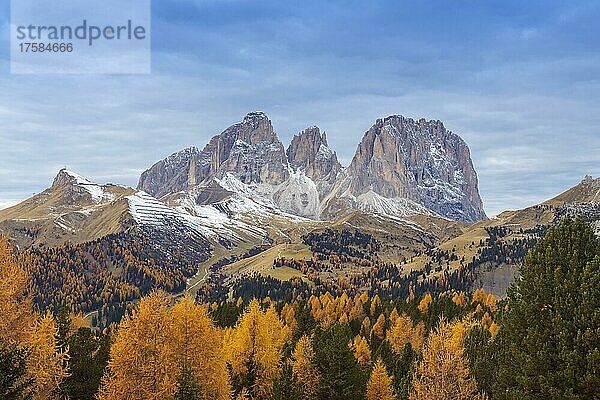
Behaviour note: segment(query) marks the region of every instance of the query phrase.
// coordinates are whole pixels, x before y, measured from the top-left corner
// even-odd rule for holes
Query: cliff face
[[[186,189],[189,185],[190,181],[190,173],[195,166],[195,161],[200,153],[196,147],[190,147],[171,155],[163,160],[159,161],[147,170],[143,172],[139,180],[138,189],[146,192],[158,198],[168,194]]]
[[[365,134],[347,171],[351,179],[350,190],[356,197],[371,191],[385,198],[404,198],[414,201],[443,216],[456,220],[473,221],[485,218],[482,201],[479,195],[477,177],[470,156],[469,148],[460,137],[446,130],[440,121],[413,120],[399,116],[392,116],[377,121]]]
[[[158,197],[184,190],[215,178],[222,178],[228,172],[244,183],[261,183],[276,185],[285,181],[289,177],[284,147],[275,134],[270,120],[261,112],[247,114],[243,121],[228,128],[220,134],[213,137],[202,151],[192,147],[174,154],[155,164],[141,175],[137,188]]]
[[[292,169],[303,171],[306,176],[316,181],[335,179],[341,170],[341,166],[338,161],[336,153],[329,148],[325,132],[321,132],[318,127],[311,127],[306,129],[294,137],[286,153],[289,164]]]
[[[266,115],[260,112],[247,114],[242,122],[229,127],[219,135],[215,136],[202,151],[196,166],[195,176],[198,183],[214,177],[221,178],[227,173],[231,173],[243,183],[263,183],[273,185],[280,184],[288,178],[287,162],[284,147],[274,132],[271,122]]]
[[[303,217],[333,219],[357,208],[367,212],[403,216],[419,213],[437,214],[454,220],[474,221],[486,218],[478,191],[476,174],[472,164],[468,147],[460,137],[446,130],[440,121],[415,120],[399,116],[391,116],[377,121],[365,134],[349,167],[344,169],[328,145],[326,135],[317,127],[308,128],[296,135],[286,151],[274,131],[270,120],[262,112],[254,112],[210,140],[201,152],[193,147],[174,154],[156,164],[142,174],[138,187],[158,198],[194,188],[202,205],[214,197],[223,201],[228,194],[203,196],[202,189],[215,191],[215,183],[232,193],[231,187],[238,187],[244,196],[263,197],[282,211]]]
[[[284,211],[296,215],[312,218],[320,218],[322,201],[330,193],[340,175],[342,168],[334,151],[329,148],[326,136],[318,127],[309,127],[295,136],[287,150],[287,159],[289,164],[290,174],[289,179],[277,188],[273,195],[274,202]]]

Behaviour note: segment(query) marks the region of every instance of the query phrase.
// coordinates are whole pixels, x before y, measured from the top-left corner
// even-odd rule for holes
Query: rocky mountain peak
[[[78,180],[83,180],[83,178],[76,174],[70,171],[63,167],[57,174],[53,181],[52,186],[53,188],[70,186],[77,183]]]
[[[100,203],[100,202],[113,200],[115,197],[110,191],[106,190],[107,185],[99,185],[85,178],[80,175],[65,168],[64,168],[59,171],[54,180],[50,190],[60,190],[72,204],[84,202]]]
[[[590,175],[586,175],[582,181],[581,182],[582,185],[589,185],[600,188],[600,178],[596,179],[595,179]]]
[[[246,115],[243,119],[212,138],[202,150],[190,148],[174,154],[156,164],[142,174],[138,188],[159,198],[194,188],[195,203],[202,204],[227,197],[211,183],[236,182],[236,187],[245,187],[240,195],[256,189],[254,197],[261,197],[283,211],[296,215],[314,218],[336,218],[352,210],[401,216],[423,213],[437,214],[454,220],[473,221],[486,218],[478,191],[476,174],[472,164],[468,147],[460,137],[447,130],[440,120],[413,119],[398,115],[392,115],[378,120],[365,134],[349,167],[342,168],[335,153],[328,145],[326,134],[316,126],[310,127],[295,135],[286,151],[276,134],[268,117],[262,112],[256,111]]]
[[[244,123],[253,123],[258,124],[262,121],[269,121],[270,123],[269,119],[266,114],[262,111],[255,111],[247,114],[244,118]]]
[[[404,198],[414,201],[447,218],[466,221],[473,221],[485,218],[482,202],[478,192],[477,176],[472,163],[468,146],[460,137],[445,129],[442,121],[421,119],[415,120],[399,115],[394,115],[379,120],[366,132],[348,169],[348,173],[352,180],[350,188],[353,195],[357,197],[370,191],[386,198]]]
[[[138,189],[157,197],[161,197],[168,194],[183,190],[194,180],[194,175],[190,176],[191,167],[195,159],[199,156],[200,152],[196,147],[189,147],[178,152],[172,154],[166,158],[156,163],[147,170],[142,173],[139,180]]]
[[[270,119],[262,112],[251,112],[244,117],[242,121],[231,126],[211,139],[207,145],[200,152],[195,148],[190,148],[185,151],[176,153],[164,160],[158,162],[142,174],[137,188],[159,198],[169,194],[178,192],[200,184],[206,183],[215,178],[221,178],[229,173],[244,183],[264,183],[276,185],[288,178],[287,161],[283,145],[274,131]]]
[[[329,177],[335,177],[342,167],[338,161],[336,153],[329,148],[327,141],[326,132],[321,132],[318,127],[314,126],[306,129],[294,136],[290,145],[287,151],[287,157],[290,167],[295,171],[303,171],[310,179],[319,180]]]

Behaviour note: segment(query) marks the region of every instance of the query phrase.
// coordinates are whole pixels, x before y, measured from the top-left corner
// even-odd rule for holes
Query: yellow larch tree
[[[0,235],[0,347],[26,348],[28,353],[26,378],[35,378],[35,383],[31,389],[35,399],[51,399],[57,397],[57,390],[61,382],[67,375],[68,349],[60,350],[57,345],[56,338],[58,331],[53,316],[48,313],[36,319],[32,309],[32,302],[25,294],[28,276],[22,265],[27,261],[24,256],[17,257],[7,239]]]
[[[494,322],[493,321],[489,328],[489,332],[491,333],[492,337],[494,339],[500,330],[500,326]]]
[[[367,400],[394,400],[395,396],[392,384],[392,377],[388,373],[381,359],[378,359],[374,366],[367,384],[366,397]]]
[[[366,339],[362,336],[358,336],[353,339],[352,345],[352,349],[353,347],[355,357],[360,365],[363,367],[368,367],[371,363],[371,351],[368,344]]]
[[[252,387],[246,387],[252,398],[265,399],[271,394],[274,380],[279,372],[278,364],[282,354],[282,348],[289,338],[290,334],[289,328],[283,324],[273,306],[263,312],[257,300],[252,300],[236,326],[229,336],[226,342],[226,359],[230,366],[234,380],[245,382]]]
[[[230,398],[231,392],[220,332],[214,326],[209,316],[206,306],[196,304],[190,296],[186,295],[173,306],[171,313],[170,336],[173,356],[173,360],[180,371],[184,369],[190,370],[198,388],[198,398],[202,400],[226,400]]]
[[[365,316],[365,317],[362,322],[361,327],[361,331],[365,336],[369,336],[371,328],[371,322],[369,318]]]
[[[304,334],[298,341],[292,354],[292,372],[302,387],[302,400],[311,400],[316,397],[319,383],[319,374],[314,361],[314,351],[309,338]]]
[[[379,296],[377,295],[375,295],[372,300],[371,302],[370,309],[370,316],[373,317],[375,316],[377,312],[381,307],[381,300]]]
[[[482,288],[476,289],[472,296],[472,302],[478,302],[483,304],[485,301],[486,297],[487,297],[484,289]]]
[[[26,338],[28,330],[35,320],[32,311],[32,304],[29,298],[24,296],[27,283],[27,275],[15,256],[12,248],[5,237],[0,235],[0,345],[5,346],[19,346]]]
[[[433,299],[430,293],[427,293],[420,302],[418,306],[419,311],[423,314],[425,314],[428,312],[430,305],[433,301]]]
[[[281,315],[285,323],[290,329],[291,331],[295,330],[297,326],[297,322],[295,316],[296,311],[293,305],[286,303],[283,307],[281,313]]]
[[[395,319],[387,333],[387,339],[394,353],[401,355],[404,350],[406,344],[410,343],[414,350],[418,350],[422,345],[424,340],[425,328],[423,322],[419,322],[417,326],[413,326],[413,322],[409,315],[401,314]]]
[[[178,368],[174,361],[174,353],[170,347],[171,335],[169,311],[167,307],[170,301],[168,296],[163,292],[154,292],[142,299],[133,315],[124,317],[118,327],[117,336],[115,341],[111,348],[108,370],[103,380],[103,386],[99,395],[99,400],[155,400],[170,399],[175,391]]]
[[[492,312],[496,311],[497,307],[497,302],[494,296],[490,293],[491,294],[488,294],[485,300],[485,304]]]
[[[52,313],[48,313],[39,319],[32,327],[26,339],[25,344],[29,352],[27,363],[27,367],[29,374],[35,378],[34,393],[34,399],[45,400],[58,398],[58,389],[62,381],[68,374],[67,361],[68,363],[68,355],[66,351],[61,351],[56,343],[56,339],[58,332]]]
[[[380,339],[384,339],[384,330],[386,319],[384,313],[380,314],[372,328],[371,335],[376,337]]]
[[[468,299],[466,293],[461,291],[461,292],[455,294],[452,298],[452,300],[457,306],[464,307],[467,305],[468,301]]]
[[[460,322],[449,324],[441,320],[437,328],[430,334],[423,351],[422,359],[417,366],[413,380],[413,387],[409,396],[411,400],[459,400],[478,399],[476,383],[469,373],[468,362],[463,353],[463,340],[466,335],[465,330],[472,324]]]
[[[391,323],[393,324],[399,316],[399,314],[395,306],[390,314],[389,318],[390,322]]]
[[[488,312],[487,313],[486,311],[481,320],[481,325],[487,329],[491,326],[492,322],[493,322],[491,317]]]

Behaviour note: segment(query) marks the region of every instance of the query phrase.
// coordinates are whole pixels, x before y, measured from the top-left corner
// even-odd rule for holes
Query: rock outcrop
[[[159,198],[209,181],[214,178],[222,178],[225,174],[230,173],[245,184],[258,183],[277,185],[285,181],[289,176],[284,146],[277,137],[273,130],[271,122],[263,112],[254,112],[246,115],[243,121],[228,128],[220,134],[213,137],[203,150],[199,152],[194,146],[174,154],[155,164],[148,170],[143,173],[139,181],[138,189],[143,190]]]
[[[460,137],[447,130],[440,121],[415,120],[395,115],[377,121],[365,134],[349,167],[347,173],[351,180],[350,193],[356,196],[371,192],[388,199],[401,198],[411,200],[447,218],[465,221],[474,221],[486,218],[478,189],[477,176],[472,163],[468,146]]]
[[[335,219],[353,210],[398,216],[425,214],[439,215],[450,219],[470,222],[486,218],[478,189],[478,182],[467,145],[460,137],[447,130],[440,121],[415,120],[397,115],[378,120],[365,134],[350,165],[345,170],[340,164],[335,153],[328,145],[326,135],[317,127],[310,127],[294,136],[287,152],[273,130],[271,122],[263,112],[254,112],[245,116],[243,121],[228,128],[220,134],[212,138],[201,152],[192,147],[172,155],[156,164],[141,175],[138,188],[160,198],[193,188],[197,204],[226,201],[236,186],[240,195],[264,199],[285,212],[299,216],[320,219]],[[219,191],[215,184],[228,190]]]
[[[338,161],[336,153],[329,148],[325,132],[321,132],[318,127],[311,127],[294,136],[286,152],[288,161],[291,168],[295,171],[302,171],[308,177],[315,181],[319,181],[323,180],[327,181],[334,180],[340,172],[342,168]]]

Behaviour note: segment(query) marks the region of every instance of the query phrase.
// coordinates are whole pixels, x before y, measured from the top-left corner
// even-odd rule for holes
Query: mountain
[[[336,154],[329,146],[327,141],[326,132],[321,132],[318,127],[314,126],[306,129],[293,137],[291,143],[286,152],[287,158],[290,168],[294,171],[303,171],[305,175],[315,181],[319,181],[333,182],[341,171],[342,167],[337,158]]]
[[[362,195],[370,198],[371,202],[404,199],[409,200],[447,218],[462,221],[478,221],[486,218],[477,185],[477,177],[470,156],[469,148],[460,137],[446,130],[441,121],[414,120],[397,115],[378,120],[366,133],[359,145],[355,155],[346,172],[350,179],[346,192],[346,197],[354,196],[359,202]]]
[[[74,244],[88,242],[109,235],[135,229],[143,231],[150,235],[154,241],[163,242],[166,247],[172,246],[169,241],[196,239],[202,252],[210,247],[208,243],[233,245],[251,239],[259,242],[268,235],[266,231],[233,219],[225,212],[210,205],[197,207],[195,215],[191,215],[183,209],[171,207],[145,192],[122,186],[111,184],[99,185],[67,169],[61,169],[53,181],[52,186],[40,193],[10,208],[0,211],[0,231],[9,237],[21,248],[51,246],[57,246],[68,241]]]
[[[426,252],[414,258],[407,266],[414,270],[423,270],[428,265],[434,268],[443,265],[450,270],[470,270],[474,277],[474,287],[480,287],[500,297],[504,296],[508,287],[518,275],[518,267],[527,252],[545,233],[548,228],[555,225],[568,214],[572,219],[581,215],[595,230],[597,235],[600,235],[600,178],[595,179],[587,175],[581,182],[555,197],[524,209],[506,211],[493,218],[468,225],[459,234],[451,236]]]
[[[124,230],[129,224],[126,214],[128,209],[126,197],[136,193],[133,189],[110,184],[99,185],[63,168],[55,178],[51,187],[36,195],[12,207],[0,211],[0,231],[7,235],[20,247],[25,248],[33,246],[55,246],[67,241],[79,243]]]
[[[159,197],[177,192],[204,183],[212,178],[222,178],[227,174],[231,174],[243,184],[262,183],[276,185],[285,181],[288,177],[287,162],[284,147],[275,134],[270,121],[263,112],[255,112],[246,115],[243,121],[228,128],[220,134],[213,137],[201,152],[192,147],[176,153],[157,163],[141,175],[138,186],[138,190],[143,190],[154,196]]]
[[[399,217],[423,214],[467,222],[486,219],[477,185],[477,178],[467,145],[460,137],[446,130],[440,121],[415,120],[399,116],[392,116],[378,120],[364,136],[350,165],[346,169],[340,164],[335,153],[328,145],[326,135],[317,127],[310,127],[295,135],[286,151],[278,138],[268,117],[262,111],[247,114],[242,122],[233,125],[211,139],[201,152],[193,147],[178,152],[155,164],[141,175],[137,188],[176,205],[181,192],[193,193],[195,204],[221,203],[234,193],[245,198],[245,202],[267,204],[269,209],[277,208],[279,212],[317,220],[334,220],[354,210]]]

